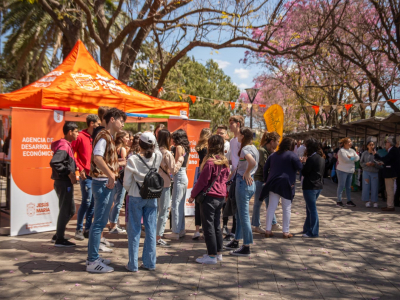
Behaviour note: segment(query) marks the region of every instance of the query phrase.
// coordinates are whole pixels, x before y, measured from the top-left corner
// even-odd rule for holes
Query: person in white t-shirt
[[[232,116],[229,120],[229,127],[230,131],[234,134],[234,138],[230,142],[229,158],[231,167],[231,173],[236,171],[238,165],[239,159],[239,153],[241,144],[238,141],[238,137],[240,133],[240,128],[244,127],[244,118],[241,116]],[[227,236],[223,239],[226,241],[230,241],[234,238],[234,234],[236,230],[236,219],[233,213],[232,208],[228,197],[226,204],[224,208],[223,217],[223,233]],[[227,226],[229,218],[233,214],[233,223],[231,232],[229,233]]]
[[[99,132],[93,142],[93,151],[91,163],[90,174],[92,178],[92,191],[94,198],[94,218],[89,235],[88,250],[88,256],[86,264],[86,268],[87,272],[96,273],[107,273],[115,271],[112,267],[108,266],[112,261],[99,256],[99,250],[101,239],[101,234],[107,223],[110,210],[112,205],[115,192],[115,183],[119,173],[119,167],[118,158],[113,138],[114,135],[123,128],[126,118],[126,114],[122,111],[115,108],[110,108],[103,117],[106,123],[105,128]]]

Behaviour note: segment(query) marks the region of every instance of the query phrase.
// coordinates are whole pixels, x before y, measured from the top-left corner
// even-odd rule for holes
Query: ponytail
[[[142,141],[143,140],[139,140],[139,144],[140,148],[144,150],[145,151],[144,155],[147,159],[151,158],[154,152],[154,145],[151,145]]]

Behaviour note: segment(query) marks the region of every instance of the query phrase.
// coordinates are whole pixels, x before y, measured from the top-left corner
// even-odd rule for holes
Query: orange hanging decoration
[[[347,113],[349,110],[353,105],[354,104],[346,104],[343,106],[345,106]]]
[[[320,107],[316,105],[312,106],[312,108],[314,109],[316,116],[318,114]]]
[[[230,102],[231,109],[233,110],[235,107],[235,102]]]
[[[400,99],[388,99],[390,100],[386,100],[388,101],[394,104],[394,103],[398,101]]]
[[[259,107],[264,108],[266,108],[266,105],[264,104],[260,104]]]
[[[190,98],[193,104],[194,104],[196,100],[196,96],[190,95],[189,96]]]

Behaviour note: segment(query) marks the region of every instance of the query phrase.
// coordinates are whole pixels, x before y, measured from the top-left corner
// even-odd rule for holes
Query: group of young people
[[[76,123],[68,122],[63,126],[64,138],[51,144],[54,155],[51,161],[52,177],[59,202],[60,211],[57,223],[57,231],[53,239],[56,247],[72,247],[76,245],[64,237],[66,225],[75,213],[75,205],[73,197],[73,187],[77,180],[75,173],[78,169],[82,195],[82,203],[79,209],[75,239],[80,240],[88,239],[88,255],[86,263],[86,271],[97,273],[112,272],[111,261],[99,255],[99,251],[111,252],[112,243],[103,237],[103,229],[109,223],[109,233],[125,233],[124,229],[118,225],[119,215],[126,193],[126,224],[128,237],[129,261],[125,267],[129,271],[156,270],[156,247],[170,247],[166,239],[176,240],[185,236],[185,204],[188,181],[186,173],[190,148],[186,132],[182,129],[171,133],[161,125],[153,132],[145,132],[136,138],[123,130],[126,114],[115,108],[100,107],[98,115],[87,116],[88,128],[79,132]],[[303,191],[307,206],[307,218],[304,225],[304,237],[318,237],[318,216],[316,210],[316,201],[321,190],[324,162],[318,142],[312,139],[306,141],[306,153],[302,162],[294,153],[295,141],[290,138],[283,138],[276,152],[280,136],[274,132],[263,133],[260,150],[253,145],[253,131],[244,127],[244,119],[240,115],[229,118],[229,129],[234,135],[233,139],[227,144],[227,126],[220,125],[213,136],[209,130],[203,130],[197,148],[201,161],[197,181],[192,190],[189,202],[196,201],[196,225],[202,227],[208,253],[196,260],[200,263],[213,264],[222,260],[222,250],[229,250],[232,256],[250,256],[250,246],[253,242],[253,232],[264,233],[266,238],[274,237],[272,231],[282,229],[284,239],[294,236],[289,232],[291,207],[295,191],[296,171],[303,170]],[[280,198],[282,199],[283,215],[283,226],[278,225],[274,214]],[[266,231],[260,226],[260,207],[264,201],[267,206]],[[142,265],[138,263],[139,242],[144,230],[145,239],[143,248]],[[171,210],[171,234],[164,234],[169,209]],[[161,186],[158,194],[148,186],[157,181]],[[250,221],[249,204],[255,194],[252,220]],[[228,219],[233,215],[233,225],[230,232],[227,227]],[[194,238],[201,235],[197,227]],[[221,215],[223,220],[222,229],[220,223]],[[85,230],[82,224],[86,217]],[[174,182],[171,188],[171,176]]]
[[[396,142],[394,137],[389,136],[384,139],[384,148],[376,150],[375,144],[372,139],[368,139],[366,143],[366,149],[360,153],[353,147],[352,140],[346,137],[339,141],[340,147],[334,152],[337,159],[335,166],[338,180],[337,197],[337,205],[343,207],[342,196],[344,189],[346,192],[347,201],[346,206],[356,207],[351,198],[351,191],[356,162],[359,161],[362,169],[362,177],[361,182],[362,194],[362,198],[367,208],[378,208],[378,201],[379,185],[386,190],[387,200],[387,207],[382,207],[381,211],[395,211],[394,205],[395,199],[400,197],[399,189],[395,190],[395,185],[399,183],[400,173],[400,154],[399,150],[396,146]],[[383,178],[383,184],[380,179]]]
[[[154,132],[146,132],[134,136],[123,130],[126,114],[117,108],[100,107],[97,115],[87,115],[87,128],[79,133],[77,123],[66,122],[63,128],[64,138],[52,143],[53,157],[50,163],[55,190],[59,199],[60,210],[57,222],[57,230],[52,240],[56,247],[73,247],[77,245],[65,238],[65,230],[68,223],[75,213],[74,192],[74,184],[77,183],[76,171],[78,171],[82,195],[82,202],[78,212],[75,239],[80,240],[88,239],[88,255],[86,263],[86,271],[96,273],[113,272],[113,268],[109,266],[111,260],[100,257],[99,251],[112,252],[112,243],[103,237],[103,229],[109,223],[109,234],[119,234],[127,232],[129,244],[129,261],[125,269],[135,272],[140,268],[147,270],[154,270],[156,261],[156,245],[169,246],[163,239],[165,226],[168,216],[168,210],[171,205],[172,223],[172,232],[169,237],[173,239],[185,236],[184,206],[188,181],[186,171],[189,154],[189,142],[185,131],[179,129],[171,134],[161,123]],[[158,182],[162,184],[159,198],[142,198],[142,190],[147,188],[145,180],[150,171],[155,169],[159,173]],[[140,236],[143,234],[142,227],[144,227],[145,237],[142,266],[138,266],[138,253]],[[119,226],[119,214],[126,195],[126,220],[127,230]],[[172,197],[170,191],[172,174],[174,182]],[[85,227],[83,230],[83,222],[86,217]],[[148,189],[147,193],[153,194]]]
[[[278,144],[281,137],[275,132],[265,132],[262,137],[259,150],[253,144],[253,131],[244,127],[244,119],[240,116],[232,116],[229,120],[229,129],[234,135],[228,148],[224,142],[228,130],[224,125],[218,126],[216,134],[212,135],[210,131],[203,128],[196,149],[201,160],[198,178],[192,190],[189,202],[196,201],[195,209],[196,213],[195,221],[196,231],[193,238],[199,238],[199,228],[202,224],[207,251],[204,256],[196,259],[197,263],[208,264],[215,264],[222,259],[222,250],[230,250],[229,254],[235,256],[249,256],[251,252],[250,246],[253,242],[253,233],[263,233],[267,239],[275,236],[271,231],[283,230],[283,238],[289,238],[293,237],[289,229],[290,225],[291,207],[295,192],[296,172],[302,171],[302,181],[303,193],[306,204],[306,218],[303,229],[303,238],[319,237],[319,223],[316,203],[323,186],[323,177],[325,166],[324,155],[318,141],[311,138],[305,141],[304,157],[300,160],[294,152],[295,148],[295,141],[291,138],[283,138],[277,151]],[[260,225],[260,207],[264,201],[267,207],[266,224],[266,231]],[[283,227],[277,223],[275,212],[281,198],[283,209]],[[227,227],[229,216],[233,216],[233,225],[230,233]],[[253,213],[250,221],[250,200],[254,196]],[[223,228],[220,223],[221,215],[223,216]],[[243,243],[240,247],[240,239]]]

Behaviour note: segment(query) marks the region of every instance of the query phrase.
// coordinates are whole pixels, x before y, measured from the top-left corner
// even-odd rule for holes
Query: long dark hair
[[[279,146],[279,150],[276,152],[279,154],[281,154],[285,152],[286,151],[293,151],[295,147],[295,141],[294,139],[289,137],[284,137],[286,138],[283,138]]]
[[[221,136],[217,135],[212,135],[208,140],[208,149],[206,157],[204,158],[201,166],[200,167],[200,171],[202,170],[207,160],[210,158],[214,159],[214,164],[219,165],[225,165],[225,167],[229,168],[229,164],[228,160],[224,155],[224,140]],[[218,158],[215,157],[218,155]]]
[[[139,153],[140,149],[139,144],[139,140],[140,138],[138,134],[135,134],[133,137],[133,139],[131,147],[128,154],[132,154]]]
[[[170,132],[166,129],[160,129],[157,136],[157,142],[160,148],[163,147],[167,149],[168,151],[170,148],[170,144],[171,136]]]
[[[241,146],[239,152],[238,151],[238,156],[240,156],[240,154],[243,148],[248,145],[251,145],[253,138],[253,133],[251,129],[250,128],[242,127],[244,128],[240,128],[240,134],[244,136],[241,142]]]
[[[127,131],[122,130],[120,131],[116,134],[115,142],[115,146],[117,150],[118,149],[124,146],[125,146],[124,137],[129,134]]]
[[[325,156],[322,150],[319,142],[315,139],[311,137],[309,138],[307,138],[304,143],[306,148],[305,152],[305,156],[309,157],[311,155],[316,152],[319,155],[324,158],[325,158]]]
[[[190,146],[186,132],[182,129],[179,129],[172,133],[172,136],[171,136],[177,146],[182,146],[185,150],[186,154],[190,152]]]
[[[141,149],[145,150],[145,154],[144,155],[147,159],[151,158],[154,152],[154,150],[155,146],[150,144],[146,143],[139,139],[139,145]]]

